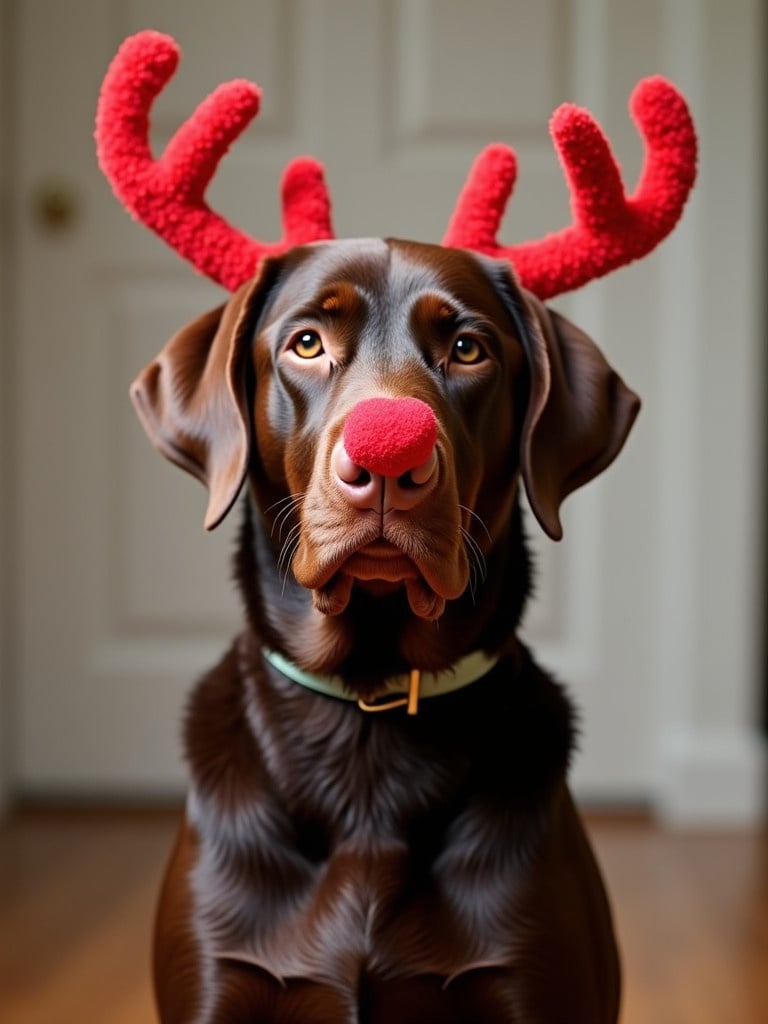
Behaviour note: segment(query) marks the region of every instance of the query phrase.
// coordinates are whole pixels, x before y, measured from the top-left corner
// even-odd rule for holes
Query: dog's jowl
[[[576,224],[540,242],[505,250],[494,238],[514,176],[514,160],[499,146],[483,152],[463,192],[443,246],[383,239],[332,240],[328,199],[319,167],[307,159],[290,164],[284,183],[285,240],[269,247],[243,237],[209,209],[202,196],[217,161],[258,107],[258,94],[241,81],[216,90],[155,162],[146,141],[148,105],[176,67],[174,41],[150,31],[126,41],[105,80],[96,124],[101,164],[127,208],[233,293],[228,302],[179,331],[134,383],[131,396],[150,439],[163,454],[207,485],[206,527],[215,528],[239,500],[242,523],[234,566],[246,614],[242,631],[218,665],[196,684],[187,709],[183,736],[191,783],[185,817],[165,879],[156,924],[154,968],[157,1003],[162,1024],[614,1024],[620,1003],[618,956],[605,889],[566,782],[574,740],[573,710],[562,688],[540,668],[517,635],[531,583],[520,505],[523,490],[540,529],[559,540],[561,502],[612,463],[630,431],[640,403],[585,333],[541,303],[653,249],[679,218],[695,172],[695,135],[682,97],[661,78],[640,83],[636,114],[650,153],[636,194],[626,198],[609,147],[588,115],[569,106],[552,123],[575,197]]]

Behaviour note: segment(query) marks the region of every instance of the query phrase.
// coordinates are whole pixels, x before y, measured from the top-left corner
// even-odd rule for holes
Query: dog
[[[549,536],[560,537],[559,506],[566,495],[604,470],[621,450],[640,404],[587,335],[522,289],[507,264],[457,249],[392,240],[371,239],[317,242],[265,260],[256,278],[239,288],[227,303],[181,330],[134,382],[132,399],[150,439],[167,458],[198,477],[208,488],[207,528],[215,527],[247,489],[234,569],[246,611],[245,627],[221,661],[195,687],[186,714],[183,742],[192,782],[184,819],[163,887],[156,923],[154,966],[156,998],[162,1024],[392,1024],[616,1024],[620,995],[619,962],[608,899],[565,778],[574,744],[574,712],[563,688],[541,669],[516,634],[532,581],[518,492],[524,487],[533,513]],[[363,436],[371,403],[377,404],[371,441]]]

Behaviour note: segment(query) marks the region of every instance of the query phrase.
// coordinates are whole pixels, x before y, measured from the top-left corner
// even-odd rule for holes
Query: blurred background
[[[92,134],[96,96],[107,65],[125,35],[149,26],[171,33],[183,48],[183,63],[153,109],[152,140],[158,152],[203,96],[230,77],[252,77],[264,90],[261,114],[224,161],[209,191],[210,204],[240,227],[267,241],[279,237],[279,178],[290,157],[309,152],[325,163],[338,236],[385,234],[439,242],[472,159],[487,142],[507,141],[518,154],[518,181],[502,233],[508,243],[540,236],[569,222],[568,196],[546,126],[553,110],[566,99],[590,108],[607,132],[631,191],[642,163],[643,146],[626,108],[637,80],[661,72],[683,89],[701,136],[699,181],[678,229],[652,256],[552,304],[590,333],[645,404],[623,455],[607,474],[568,500],[563,544],[551,544],[531,525],[540,585],[524,627],[542,662],[564,679],[582,714],[581,748],[574,766],[574,786],[585,807],[637,815],[668,830],[695,827],[759,837],[766,798],[765,550],[765,11],[761,0],[233,0],[215,5],[195,0],[0,0],[0,805],[17,813],[0,838],[16,870],[59,833],[38,808],[56,806],[59,826],[76,828],[84,807],[178,803],[184,791],[178,724],[191,681],[216,659],[241,620],[228,569],[237,512],[213,535],[203,533],[204,491],[150,450],[127,399],[128,384],[177,328],[225,298],[123,211],[96,167]],[[151,835],[148,862],[154,865],[169,826],[141,820]],[[705,1016],[658,1016],[639,1019],[704,1022]],[[120,818],[120,845],[137,831]],[[17,1007],[17,1021],[45,1020]]]
[[[180,69],[155,106],[152,138],[158,151],[204,95],[229,77],[253,77],[264,89],[262,112],[221,166],[210,190],[211,204],[262,240],[279,238],[279,177],[288,158],[310,152],[326,163],[337,234],[441,239],[468,168],[484,143],[505,140],[518,151],[519,178],[503,230],[508,242],[538,237],[569,222],[568,196],[546,126],[562,100],[578,101],[599,117],[632,189],[642,161],[642,143],[626,111],[631,90],[642,76],[663,72],[688,96],[701,139],[699,182],[679,227],[654,255],[553,304],[590,333],[645,403],[627,449],[609,473],[568,500],[563,544],[546,543],[531,524],[542,580],[525,629],[544,661],[566,680],[583,712],[583,743],[574,771],[577,789],[591,801],[651,804],[672,819],[754,820],[763,804],[763,674],[764,230],[762,4],[748,0],[650,0],[642,5],[591,0],[432,0],[232,1],[220,7],[178,0],[87,1],[5,3],[3,91],[2,613],[2,789],[7,797],[165,797],[183,791],[176,722],[192,678],[214,660],[241,620],[230,582],[229,559],[237,513],[213,536],[203,533],[204,490],[151,451],[126,397],[129,382],[175,330],[225,297],[124,212],[96,167],[92,134],[95,101],[105,68],[124,36],[148,25],[174,34],[184,50]]]

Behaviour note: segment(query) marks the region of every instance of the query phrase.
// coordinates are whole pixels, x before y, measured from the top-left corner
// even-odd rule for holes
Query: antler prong
[[[284,238],[275,243],[261,243],[241,232],[209,208],[203,196],[223,155],[259,111],[260,91],[254,84],[240,79],[217,87],[174,134],[161,158],[153,159],[149,143],[149,112],[154,99],[175,72],[180,52],[173,38],[150,30],[128,38],[121,46],[104,79],[97,110],[96,135],[99,163],[119,199],[136,218],[153,230],[200,271],[232,291],[254,274],[262,257],[283,251],[294,245],[333,237],[330,216],[330,202],[319,164],[305,159],[293,162],[286,171],[283,193]]]
[[[220,161],[234,142],[257,114],[260,108],[261,92],[253,83],[241,79],[222,84],[203,100],[193,113],[177,130],[164,149],[162,164],[166,176],[180,193],[185,193],[191,198],[201,198],[212,178]]]
[[[483,251],[496,246],[496,238],[506,206],[515,184],[517,172],[517,162],[514,150],[503,144],[493,144],[486,147],[476,159],[458,199],[443,242],[445,246],[475,248]]]
[[[285,169],[281,186],[283,217],[284,238],[295,246],[314,241],[333,238],[330,200],[324,177],[323,166],[316,160],[308,156],[292,160]]]
[[[601,129],[588,112],[567,103],[554,113],[550,128],[572,196],[573,224],[541,239],[506,247],[497,242],[496,231],[503,211],[498,198],[506,188],[506,178],[486,186],[485,198],[478,183],[478,165],[490,174],[483,153],[471,171],[444,240],[445,245],[458,245],[511,261],[523,285],[542,299],[573,289],[651,251],[675,226],[695,179],[697,146],[694,126],[684,99],[671,84],[658,76],[640,82],[631,97],[631,112],[645,143],[646,156],[635,194],[626,197],[617,162]]]
[[[616,219],[624,215],[626,205],[624,187],[618,165],[608,142],[597,123],[587,111],[570,104],[564,104],[555,111],[550,121],[550,131],[571,195],[571,208],[575,224],[597,232],[609,229]],[[595,180],[600,181],[600,188],[595,188]]]
[[[667,81],[658,76],[639,82],[630,98],[630,111],[644,138],[650,154],[654,154],[656,159],[646,159],[632,202],[635,207],[642,210],[649,216],[655,215],[663,217],[669,231],[677,221],[686,197],[695,182],[697,153],[696,136],[685,100]],[[653,201],[659,193],[682,196],[679,211],[672,202],[660,208]]]

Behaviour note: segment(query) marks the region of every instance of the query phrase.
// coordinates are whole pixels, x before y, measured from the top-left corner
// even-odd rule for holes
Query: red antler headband
[[[305,243],[333,238],[329,200],[321,165],[309,158],[295,159],[285,169],[282,185],[283,238],[275,243],[262,243],[244,234],[210,209],[203,196],[221,158],[259,110],[260,90],[253,84],[241,79],[219,86],[178,130],[159,159],[153,159],[148,143],[149,113],[153,100],[176,70],[180,51],[172,38],[154,31],[144,31],[124,41],[106,74],[99,99],[95,126],[99,164],[125,208],[202,272],[232,291],[254,275],[262,257]],[[557,109],[549,126],[572,196],[573,225],[540,239],[513,246],[501,246],[495,238],[516,179],[516,159],[513,150],[499,144],[487,147],[476,160],[458,201],[442,244],[475,250],[510,261],[524,286],[543,300],[580,286],[650,252],[675,226],[695,179],[697,147],[694,126],[684,99],[670,83],[658,76],[641,81],[633,92],[629,108],[647,146],[644,164],[635,193],[626,197],[619,170],[602,130],[587,111],[567,103]]]

